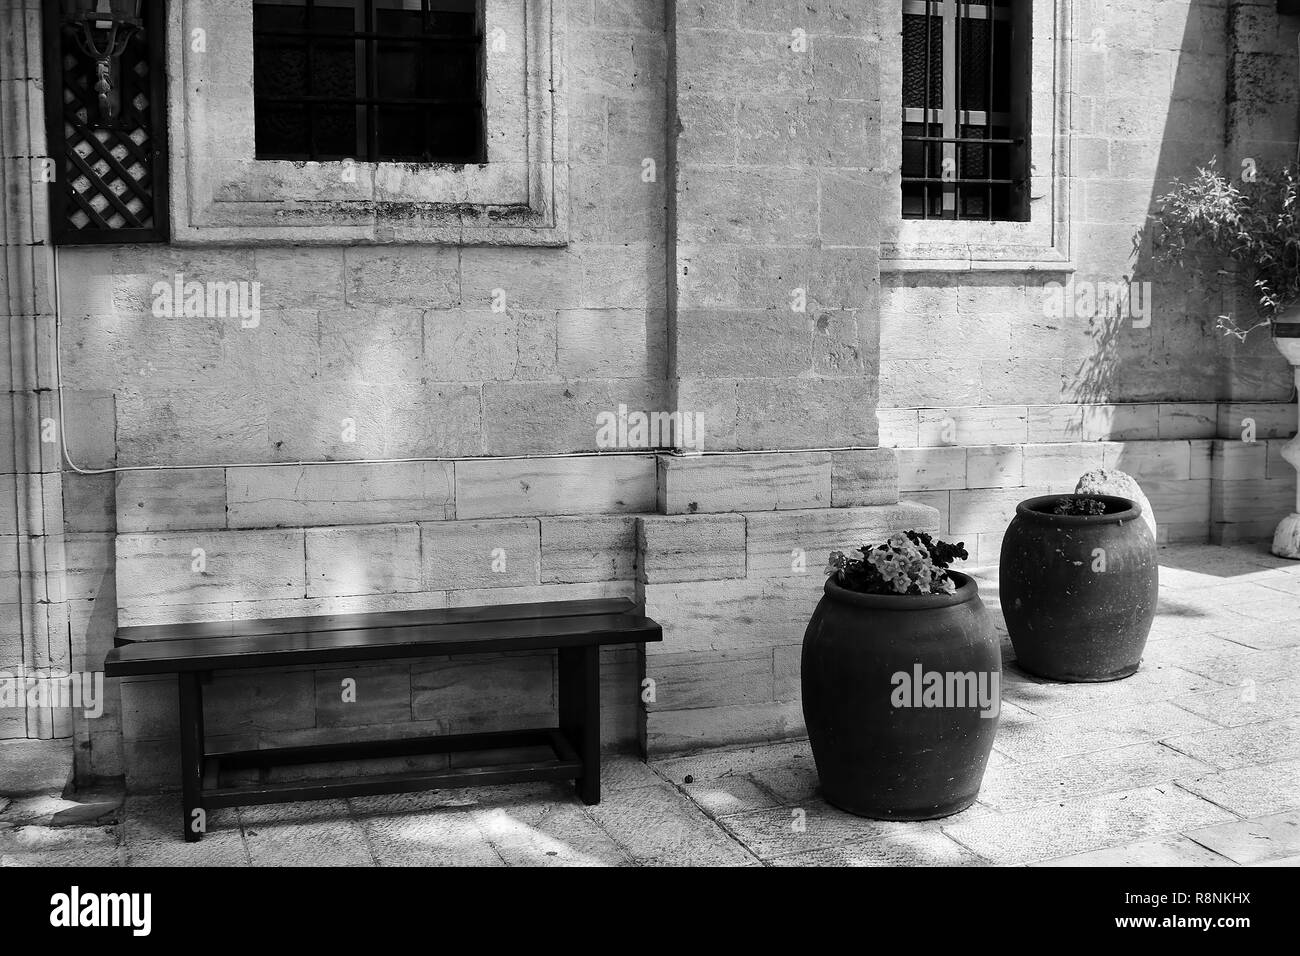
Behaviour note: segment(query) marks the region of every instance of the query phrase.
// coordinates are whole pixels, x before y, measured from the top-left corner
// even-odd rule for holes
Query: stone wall
[[[824,555],[907,524],[965,539],[977,564],[993,560],[1014,502],[1038,490],[1067,490],[1084,469],[1115,464],[1144,483],[1167,542],[1264,537],[1292,505],[1295,479],[1276,449],[1296,429],[1285,366],[1262,336],[1240,347],[1214,330],[1215,316],[1237,306],[1175,277],[1153,276],[1131,242],[1166,182],[1236,142],[1267,157],[1295,136],[1293,86],[1264,90],[1263,77],[1295,76],[1294,33],[1260,0],[1087,0],[1055,26],[1069,75],[1050,106],[1061,118],[1070,262],[1032,269],[1022,262],[933,270],[878,259],[896,197],[880,116],[899,53],[876,4],[782,0],[570,0],[557,6],[565,20],[568,245],[558,248],[465,245],[143,246],[59,251],[65,434],[72,461],[85,470],[160,465],[167,470],[58,475],[58,455],[0,461],[0,478],[61,503],[64,534],[50,561],[58,602],[16,590],[34,568],[29,509],[5,515],[7,605],[51,610],[60,646],[78,668],[98,669],[117,625],[611,594],[638,596],[667,627],[662,647],[607,654],[606,745],[630,746],[644,729],[658,751],[800,734],[795,650],[816,597]],[[241,745],[340,737],[394,727],[441,730],[543,716],[513,706],[551,707],[552,662],[543,656],[510,667],[493,660],[367,669],[368,705],[344,713],[335,702],[336,672],[285,673],[242,684],[217,678],[210,723],[220,736]],[[25,131],[4,141],[6,290],[15,356],[47,372],[8,383],[16,450],[53,414],[50,372],[53,305],[11,282],[21,254],[48,272],[41,198],[14,205],[44,144],[21,104],[40,102],[39,68],[11,71],[1,62],[5,129]],[[173,765],[168,682],[125,681],[106,718],[77,728],[82,774],[127,774],[137,787],[165,783]],[[764,454],[595,456],[598,414],[619,408],[703,413],[705,451]],[[260,282],[260,322],[154,316],[154,282],[185,279]],[[1113,314],[1049,314],[1050,283],[1128,281],[1153,281],[1150,324]],[[505,571],[484,570],[484,549],[505,549]],[[302,466],[298,461],[438,459]],[[1257,420],[1257,443],[1240,441],[1245,417]],[[33,728],[0,721],[0,735],[24,735]],[[36,644],[31,627],[0,646]],[[30,33],[38,3],[22,0]]]

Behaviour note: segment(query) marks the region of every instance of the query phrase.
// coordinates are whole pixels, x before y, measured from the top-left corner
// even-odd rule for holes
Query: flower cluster
[[[932,539],[928,533],[910,531],[893,534],[885,543],[860,548],[861,557],[851,558],[838,551],[831,553],[826,573],[842,587],[859,592],[873,594],[914,594],[954,593],[956,585],[947,569],[953,560],[967,558],[968,554],[962,543],[954,545]]]

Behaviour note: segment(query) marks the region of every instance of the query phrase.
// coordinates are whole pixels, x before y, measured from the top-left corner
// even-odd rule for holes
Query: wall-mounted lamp
[[[114,66],[135,34],[142,28],[141,9],[143,0],[61,0],[62,19],[65,27],[73,32],[81,49],[97,63],[94,89],[98,97],[101,124],[106,125],[113,123],[117,117],[120,105],[120,95],[114,86]]]

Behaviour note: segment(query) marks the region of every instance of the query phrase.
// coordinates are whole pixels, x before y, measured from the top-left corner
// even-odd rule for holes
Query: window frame
[[[255,158],[252,77],[253,49],[253,0],[173,0],[168,5],[170,131],[174,148],[171,167],[173,242],[179,245],[388,244],[562,246],[568,243],[567,101],[564,65],[565,20],[560,0],[484,0],[487,131],[487,162],[476,165],[260,160]]]
[[[931,106],[931,45],[927,39],[925,95],[922,107],[902,107],[903,140],[922,143],[923,167],[920,177],[903,176],[903,182],[920,184],[923,198],[921,215],[907,215],[904,201],[904,219],[959,221],[981,221],[981,217],[962,214],[962,186],[987,190],[985,222],[1024,221],[1028,218],[1027,159],[1030,147],[1029,50],[1003,52],[1003,61],[1013,64],[1008,83],[1009,111],[994,111],[992,99],[997,48],[995,31],[989,27],[987,75],[982,85],[988,94],[984,111],[964,108],[963,65],[958,52],[964,52],[964,43],[958,43],[963,22],[995,19],[1009,24],[1012,32],[1018,31],[1022,42],[1030,36],[1029,9],[1023,2],[994,7],[993,0],[967,3],[956,0],[903,0],[903,16],[924,17],[927,27],[937,18],[941,36],[939,108]],[[962,178],[962,150],[982,146],[985,150],[986,177]],[[993,187],[1018,184],[1023,188],[1009,190],[1007,215],[993,217]],[[1007,150],[1007,182],[993,177],[994,149]],[[932,157],[937,149],[942,168],[953,168],[958,176],[934,183]],[[962,135],[961,127],[983,128],[984,134],[980,139]],[[939,215],[931,214],[931,195],[937,192],[941,207]],[[921,136],[909,136],[905,130],[908,125],[922,126]],[[1004,138],[990,135],[994,129],[1007,130]],[[938,143],[932,130],[939,126]]]
[[[892,42],[894,54],[882,57],[881,119],[885,169],[889,171],[890,196],[884,209],[880,264],[882,272],[1074,271],[1070,250],[1071,188],[1069,153],[1071,122],[1070,86],[1072,49],[1070,0],[1028,0],[1031,12],[1029,170],[1029,218],[1024,222],[902,218],[902,21],[904,4],[896,1],[885,5],[882,33]]]

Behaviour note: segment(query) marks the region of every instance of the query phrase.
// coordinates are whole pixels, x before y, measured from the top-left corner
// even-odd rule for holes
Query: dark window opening
[[[953,0],[903,0],[902,212],[907,219],[1028,221],[1030,27],[1029,0],[986,0],[978,4]]]
[[[369,162],[480,164],[486,160],[484,109],[484,54],[482,6],[479,0],[254,0],[254,83],[256,156],[260,159],[335,161],[351,158]]]

